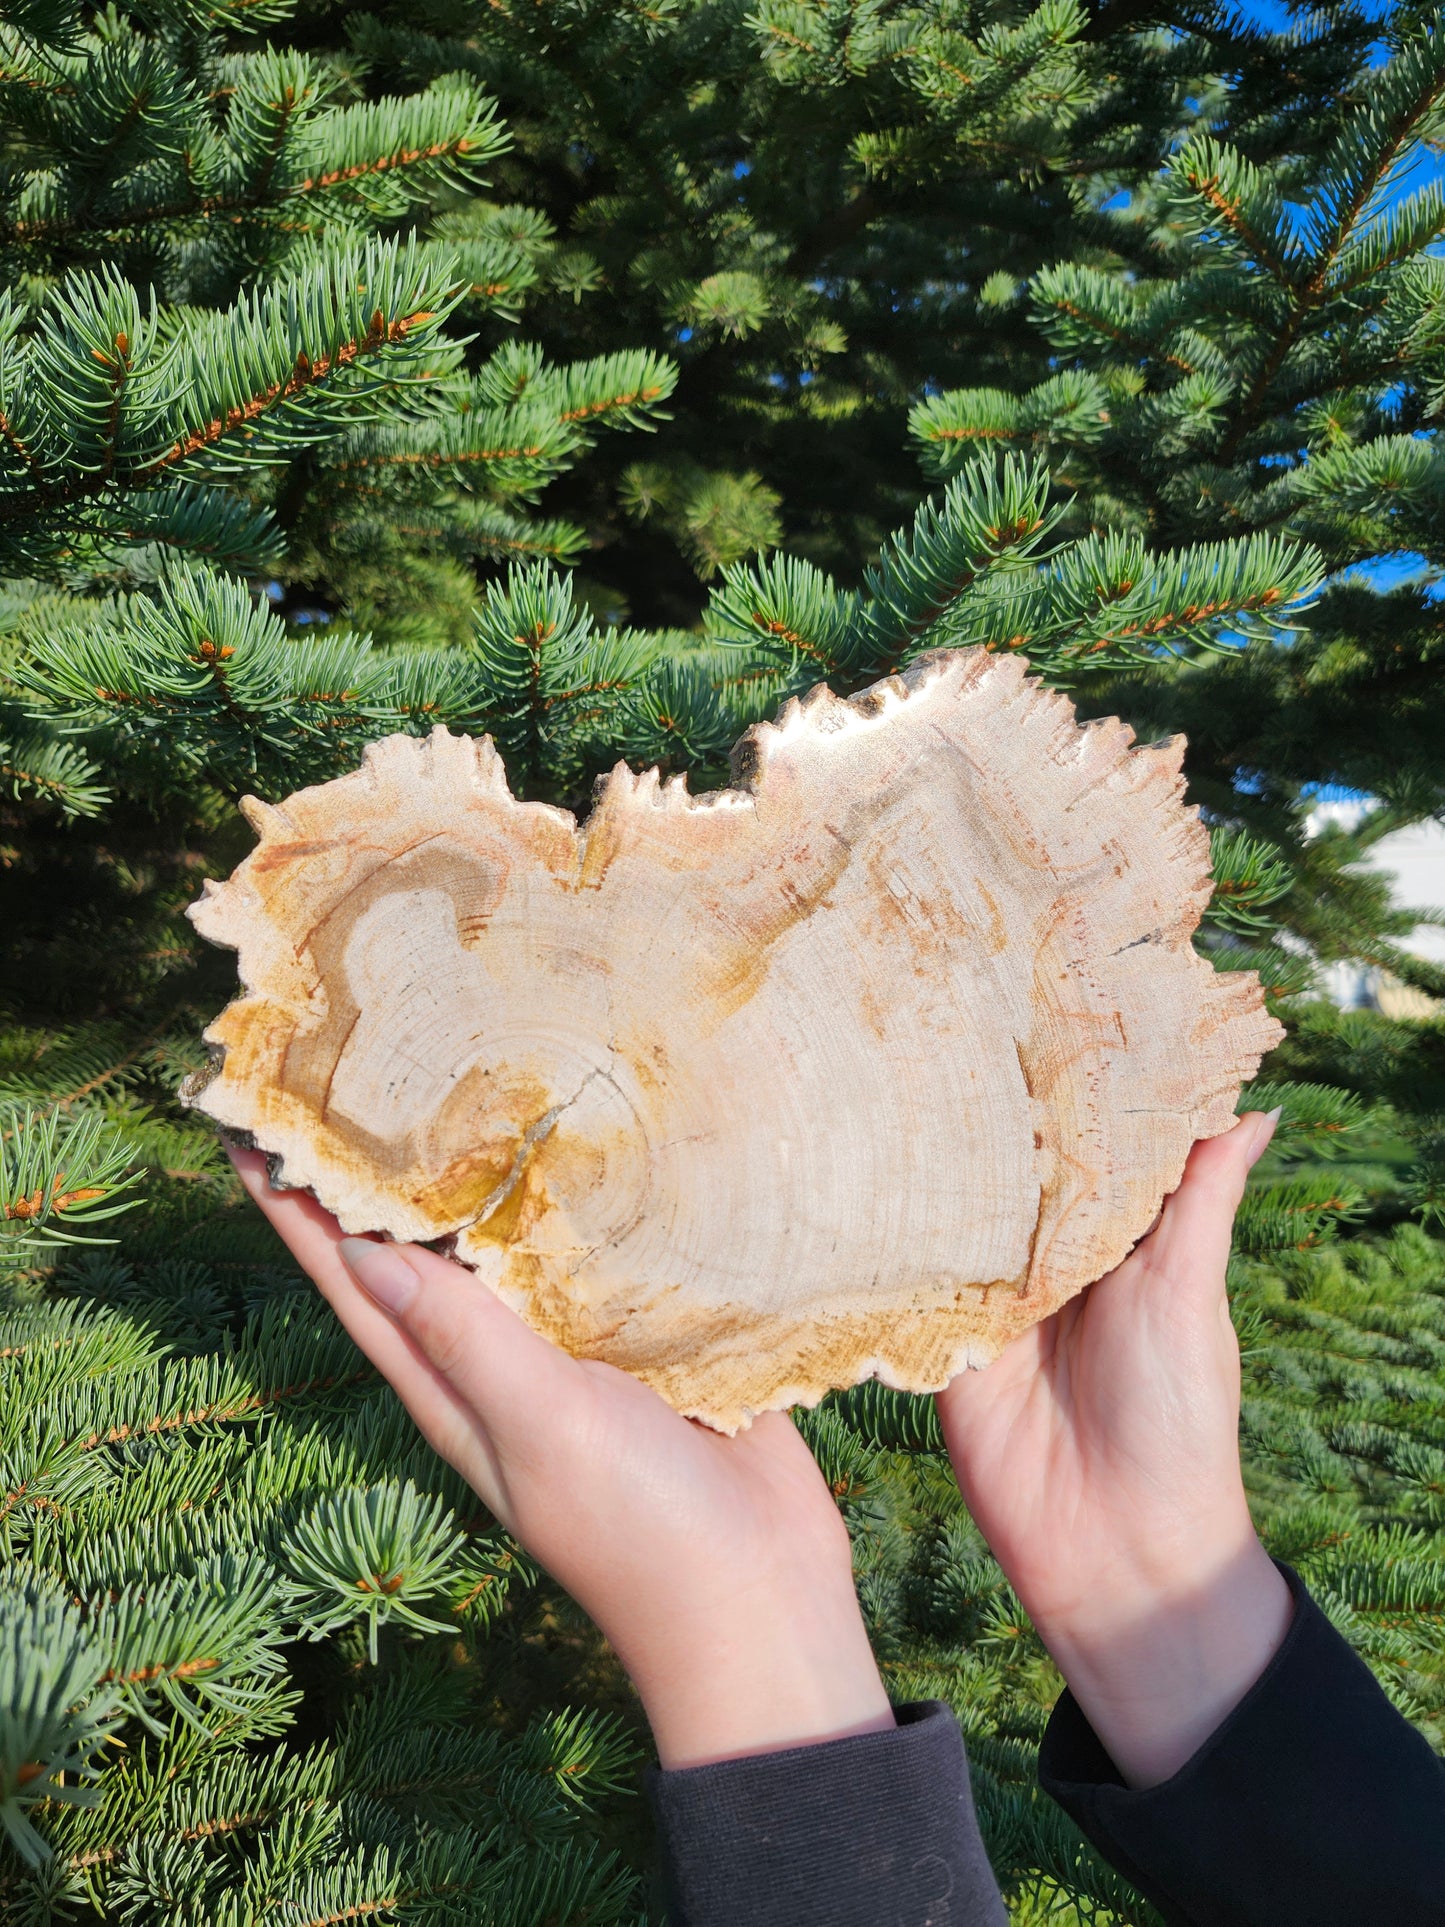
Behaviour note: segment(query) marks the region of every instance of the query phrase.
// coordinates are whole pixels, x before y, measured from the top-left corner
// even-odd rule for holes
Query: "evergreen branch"
[[[737,563],[723,570],[722,587],[711,594],[704,614],[705,634],[718,643],[765,647],[780,652],[784,659],[803,658],[829,675],[850,661],[856,647],[855,628],[860,599],[841,592],[813,566],[792,557],[777,556],[749,568]]]
[[[0,1593],[0,1725],[6,1738],[0,1765],[0,1823],[24,1861],[36,1868],[51,1858],[50,1849],[29,1821],[24,1810],[41,1802],[81,1804],[96,1800],[95,1788],[79,1783],[96,1779],[102,1747],[119,1723],[116,1695],[103,1689],[100,1677],[101,1656],[75,1609],[42,1582],[21,1580],[17,1573]]]
[[[279,1372],[277,1383],[257,1386],[237,1384],[216,1397],[168,1407],[134,1419],[119,1420],[73,1440],[74,1450],[86,1453],[140,1439],[153,1439],[217,1424],[233,1424],[250,1420],[287,1401],[311,1399],[320,1394],[364,1383],[377,1377],[373,1368],[364,1363],[348,1371],[333,1370],[295,1377]]]
[[[1413,262],[1445,234],[1445,192],[1433,185],[1391,208],[1388,213],[1370,224],[1365,233],[1341,248],[1331,279],[1330,292],[1333,299],[1356,291],[1399,264]],[[1344,386],[1363,385],[1359,376],[1347,377]]]
[[[1005,455],[1002,464],[975,458],[947,486],[941,504],[924,503],[908,536],[896,536],[864,576],[868,595],[867,618],[873,659],[884,673],[891,673],[939,622],[951,616],[964,597],[990,570],[1018,567],[1033,558],[1062,513],[1048,508],[1046,470]]]
[[[1308,1153],[1329,1158],[1342,1148],[1344,1140],[1368,1122],[1367,1107],[1358,1095],[1323,1085],[1265,1079],[1246,1087],[1240,1094],[1237,1111],[1269,1111],[1278,1107],[1282,1113],[1272,1142],[1276,1153],[1293,1158]]]
[[[0,1136],[0,1246],[9,1256],[20,1250],[91,1242],[75,1227],[88,1227],[133,1208],[140,1200],[120,1196],[136,1181],[130,1166],[130,1150],[123,1137],[97,1116],[85,1114],[71,1119],[27,1110],[12,1114]]]
[[[651,366],[640,379],[607,382],[607,377],[626,373],[639,356],[608,355],[594,362],[581,362],[563,371],[563,383],[576,394],[576,400],[569,397],[559,415],[560,422],[605,422],[619,426],[636,426],[657,414],[657,406],[668,397],[676,385],[676,366],[661,356],[649,356]],[[602,394],[583,391],[585,382],[596,384],[600,377],[607,384]]]
[[[1185,204],[1200,202],[1228,234],[1242,244],[1250,258],[1280,286],[1288,289],[1293,280],[1291,255],[1295,250],[1283,200],[1265,174],[1224,143],[1206,138],[1190,141],[1170,163],[1170,178],[1189,190]]]
[[[1321,1173],[1247,1189],[1236,1221],[1235,1238],[1238,1249],[1252,1253],[1281,1250],[1308,1251],[1330,1238],[1341,1225],[1361,1215],[1365,1199],[1359,1186]]]
[[[288,1574],[287,1606],[313,1638],[359,1619],[366,1622],[371,1661],[376,1664],[379,1626],[394,1622],[415,1632],[446,1631],[447,1623],[421,1610],[419,1603],[441,1593],[452,1556],[464,1540],[440,1497],[425,1498],[409,1482],[330,1494],[294,1526],[282,1550],[282,1563]]]
[[[1294,872],[1280,850],[1264,840],[1233,828],[1218,826],[1211,830],[1211,866],[1215,890],[1206,916],[1221,928],[1246,935],[1271,926],[1275,921],[1267,907],[1278,902],[1293,885]]]
[[[253,186],[254,205],[263,205],[271,194],[272,182],[281,160],[289,131],[308,94],[311,75],[308,65],[297,61],[290,72],[273,73],[264,68],[254,78],[262,81],[261,91],[266,97],[266,107],[271,124],[260,151],[260,163]],[[233,101],[230,120],[244,125],[246,103]],[[206,204],[203,198],[201,211],[208,216],[224,210]],[[150,224],[143,219],[139,225]]]
[[[31,421],[34,425],[23,428],[17,418],[17,410],[27,406],[28,398],[25,393],[28,356],[22,333],[27,318],[23,307],[7,291],[0,295],[0,439],[18,458],[33,487],[43,491],[48,484],[45,466],[35,447],[39,425],[32,412]]]
[[[1205,954],[1216,969],[1227,972],[1251,972],[1256,974],[1267,999],[1272,1000],[1297,996],[1311,989],[1314,983],[1314,966],[1310,959],[1268,945],[1252,946],[1246,943],[1230,943],[1207,947]]]
[[[77,512],[77,528],[106,546],[121,543],[163,548],[188,558],[201,558],[218,565],[259,571],[278,566],[284,553],[283,539],[270,514],[219,487],[199,485],[188,481],[154,483],[141,490],[130,489],[128,477],[125,492],[100,493]]]
[[[967,462],[979,442],[1027,443],[1046,448],[1055,438],[1077,448],[1096,444],[1106,432],[1111,418],[1107,394],[1097,376],[1071,369],[1052,377],[1021,398],[996,389],[954,390],[922,402],[909,413],[909,431],[929,472],[945,480]]]
[[[341,196],[380,198],[384,210],[398,213],[434,186],[454,177],[471,182],[477,170],[505,150],[507,144],[492,104],[464,82],[438,86],[407,101],[375,102],[316,114],[318,83],[303,59],[272,54],[253,103],[248,96],[233,108],[237,142],[218,171],[231,177],[227,184],[200,190],[187,170],[187,192],[127,203],[62,208],[20,217],[0,229],[0,243],[22,248],[55,244],[88,232],[98,235],[138,235],[156,226],[180,222],[217,222],[249,216],[296,224],[298,207],[305,226],[309,204]]]
[[[111,793],[98,779],[97,767],[74,745],[58,741],[41,729],[21,726],[0,737],[0,780],[12,797],[32,799],[55,805],[67,817],[95,816],[103,809]]]
[[[116,277],[79,277],[67,287],[28,349],[29,370],[16,370],[49,443],[40,486],[0,485],[0,524],[16,529],[11,541],[22,555],[39,530],[88,530],[109,541],[125,531],[260,565],[276,550],[269,519],[222,495],[180,481],[187,468],[205,475],[276,462],[295,448],[330,437],[393,408],[405,385],[435,380],[437,329],[458,298],[414,246],[372,246],[338,253],[324,278],[281,283],[224,315],[181,319],[165,340],[157,315],[143,316],[131,290]],[[82,430],[61,436],[59,422],[79,416]],[[128,371],[122,394],[116,372],[123,358]]]
[[[472,464],[495,465],[512,462],[535,461],[553,452],[542,441],[501,443],[492,443],[460,449],[391,448],[387,450],[352,454],[330,465],[338,474],[356,471],[425,467],[435,469]]]
[[[1113,533],[1103,539],[1091,535],[1058,551],[1045,565],[1026,572],[1014,570],[981,585],[978,594],[963,597],[939,624],[949,641],[980,642],[989,647],[1027,648],[1033,664],[1056,673],[1126,660],[1156,664],[1165,652],[1223,647],[1218,632],[1226,621],[1235,631],[1286,621],[1319,582],[1318,555],[1267,536],[1153,556],[1139,543]]]
[[[1331,291],[1331,277],[1339,256],[1362,213],[1413,132],[1445,96],[1445,57],[1412,44],[1407,54],[1398,55],[1377,80],[1378,90],[1389,93],[1395,69],[1416,82],[1400,89],[1400,98],[1386,115],[1363,165],[1346,171],[1348,186],[1335,203],[1331,223],[1320,236],[1312,264],[1293,295],[1287,319],[1239,402],[1231,428],[1220,445],[1223,460],[1231,461],[1245,436],[1255,428],[1269,390],[1313,314]]]
[[[1370,99],[1363,114],[1345,128],[1325,162],[1326,179],[1337,174],[1345,178],[1346,193],[1333,199],[1331,218],[1321,235],[1315,264],[1305,290],[1318,295],[1355,224],[1400,157],[1404,148],[1445,97],[1445,55],[1431,37],[1421,36],[1408,40],[1392,59],[1371,76]]]
[[[40,1117],[63,1116],[99,1093],[121,1084],[165,1035],[170,1020],[149,1028],[116,1050],[123,1034],[105,1025],[70,1040],[70,1048],[53,1044],[40,1056],[32,1079],[26,1079],[22,1092],[13,1076],[0,1081],[0,1104],[13,1104],[20,1095],[28,1109]],[[0,1129],[0,1143],[9,1139],[13,1126]],[[46,1061],[52,1052],[61,1059],[57,1065]],[[56,1071],[62,1074],[57,1085]]]
[[[1030,285],[1030,292],[1041,319],[1060,344],[1068,346],[1096,345],[1099,336],[1131,357],[1158,362],[1188,377],[1201,372],[1192,360],[1163,348],[1137,330],[1141,315],[1136,295],[1099,271],[1071,262],[1042,270]]]
[[[238,428],[253,426],[267,410],[313,391],[335,374],[386,348],[403,343],[413,331],[436,322],[436,312],[418,308],[407,314],[388,317],[382,307],[374,309],[363,333],[355,334],[337,344],[331,351],[313,358],[299,350],[291,374],[256,389],[202,425],[181,437],[163,454],[134,471],[131,479],[140,484],[154,479],[169,468],[203,451],[210,451]]]

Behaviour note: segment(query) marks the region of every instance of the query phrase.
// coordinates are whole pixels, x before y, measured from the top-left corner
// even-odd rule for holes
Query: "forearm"
[[[1175,1774],[1244,1698],[1283,1643],[1294,1610],[1289,1588],[1246,1520],[1240,1528],[1194,1556],[1174,1573],[1159,1572],[1113,1596],[1100,1596],[1052,1624],[1046,1615],[1037,1628],[1079,1705],[1127,1785],[1138,1789],[1156,1785]]]
[[[910,1927],[946,1917],[960,1927],[1004,1927],[1005,1913],[979,1830],[958,1723],[942,1704],[904,1708],[896,1718],[870,1647],[846,1564],[821,1561],[794,1580],[776,1574],[709,1589],[719,1605],[679,1588],[657,1616],[632,1612],[614,1640],[647,1709],[663,1770],[648,1776],[666,1879],[669,1921],[690,1927],[874,1927],[883,1918]]]
[[[892,1728],[895,1719],[849,1581],[845,1592],[819,1585],[799,1596],[763,1583],[733,1587],[714,1604],[688,1606],[619,1628],[612,1639],[644,1705],[663,1769],[678,1769]]]

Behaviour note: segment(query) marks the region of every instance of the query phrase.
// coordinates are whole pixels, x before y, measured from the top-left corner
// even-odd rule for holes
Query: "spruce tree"
[[[1088,700],[1153,732],[1185,730],[1193,795],[1281,878],[1275,914],[1287,937],[1318,959],[1363,958],[1439,999],[1445,972],[1398,943],[1418,920],[1352,864],[1386,833],[1445,809],[1445,749],[1439,727],[1438,576],[1445,557],[1438,517],[1436,412],[1442,374],[1445,201],[1439,182],[1409,176],[1445,123],[1445,43],[1437,20],[1403,14],[1385,50],[1308,128],[1257,121],[1242,98],[1186,134],[1155,175],[1120,179],[1091,222],[1090,250],[1051,264],[1018,291],[1018,308],[1054,352],[1055,372],[1030,389],[957,388],[917,404],[909,426],[930,473],[943,479],[983,444],[1040,454],[1068,508],[1065,526],[1129,531],[1170,548],[1233,530],[1274,531],[1316,544],[1328,574],[1291,647],[1253,644],[1207,662],[1134,668],[1101,684]],[[1377,1202],[1420,1206],[1438,1219],[1445,1190],[1445,1087],[1437,1026],[1412,1027],[1314,1005],[1276,1062],[1296,1074],[1385,1106],[1416,1152],[1403,1177],[1371,1173]],[[1356,834],[1310,834],[1309,799],[1332,784],[1372,796],[1379,803]]]
[[[586,0],[563,7],[380,0],[329,28],[364,89],[404,70],[419,84],[462,65],[495,94],[518,140],[500,168],[509,190],[546,209],[570,275],[541,289],[529,312],[554,353],[593,353],[645,340],[667,342],[681,373],[673,419],[644,452],[616,442],[561,486],[606,538],[583,567],[633,621],[692,622],[716,569],[749,553],[763,531],[848,583],[918,499],[920,479],[906,436],[907,411],[925,394],[986,381],[1019,393],[1048,375],[1050,344],[1020,324],[1017,295],[1034,272],[1092,241],[1096,210],[1116,180],[1149,179],[1182,129],[1240,93],[1252,120],[1298,133],[1351,85],[1376,31],[1358,7],[1330,6],[1312,33],[1277,37],[1224,8],[1052,5],[740,0],[635,9]],[[1130,31],[1129,22],[1157,13],[1168,31]]]
[[[635,1797],[638,1721],[598,1641],[438,1462],[239,1198],[213,1140],[174,1108],[174,1088],[229,987],[225,959],[200,954],[180,911],[247,847],[234,805],[348,769],[372,737],[436,724],[494,735],[519,792],[584,809],[591,779],[620,755],[718,784],[739,730],[821,676],[847,691],[940,644],[1016,649],[1082,704],[1191,734],[1190,779],[1213,824],[1218,894],[1200,941],[1222,967],[1259,967],[1292,1036],[1245,1103],[1284,1105],[1284,1129],[1241,1214],[1234,1298],[1246,1345],[1248,1473],[1263,1527],[1438,1746],[1445,1712],[1437,1617],[1445,1608],[1445,1265],[1406,1209],[1438,1201],[1440,1025],[1338,1015],[1312,994],[1314,956],[1371,955],[1437,989],[1392,943],[1402,919],[1348,867],[1357,843],[1302,833],[1315,785],[1343,781],[1382,797],[1370,830],[1440,808],[1430,576],[1438,197],[1380,212],[1392,172],[1434,131],[1442,38],[1434,17],[1402,12],[1382,30],[1346,5],[1278,35],[1215,15],[992,5],[482,8],[460,0],[369,14],[158,3],[86,18],[53,0],[10,0],[5,31],[0,430],[5,826],[1,1171],[6,1241],[0,1665],[0,1908],[12,1919],[631,1921],[647,1904]],[[1152,1918],[1032,1788],[1033,1752],[1058,1682],[952,1488],[929,1406],[870,1386],[799,1416],[854,1530],[862,1598],[895,1696],[943,1695],[965,1721],[992,1853],[1019,1920]],[[1402,550],[1425,558],[1418,584],[1382,592],[1350,568]]]

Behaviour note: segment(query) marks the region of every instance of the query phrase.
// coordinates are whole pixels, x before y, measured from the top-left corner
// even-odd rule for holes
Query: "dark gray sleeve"
[[[1170,1780],[1150,1789],[1129,1790],[1070,1693],[1061,1696],[1046,1731],[1038,1766],[1041,1786],[1069,1813],[1102,1854],[1154,1904],[1173,1927],[1441,1927],[1445,1922],[1445,1764],[1390,1703],[1365,1665],[1330,1623],[1291,1568],[1279,1564],[1296,1600],[1295,1616],[1279,1652],[1249,1694]]]
[[[955,1717],[941,1701],[898,1707],[896,1729],[705,1766],[649,1774],[648,1788],[660,1836],[671,1927],[1006,1927],[1006,1914],[978,1831],[961,1733]]]

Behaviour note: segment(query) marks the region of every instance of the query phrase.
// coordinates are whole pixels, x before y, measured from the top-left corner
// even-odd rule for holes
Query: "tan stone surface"
[[[244,992],[206,1032],[222,1064],[190,1101],[278,1157],[281,1182],[311,1188],[347,1229],[425,1241],[446,1237],[489,1287],[559,1345],[633,1370],[684,1411],[723,1429],[875,1374],[897,1387],[930,1391],[998,1349],[1122,1258],[1178,1180],[1191,1141],[1228,1129],[1240,1084],[1279,1035],[1253,975],[1217,975],[1188,941],[1209,896],[1207,835],[1181,800],[1181,741],[1139,749],[1116,720],[1084,725],[1014,657],[941,651],[847,702],[820,688],[746,734],[734,755],[735,789],[691,798],[682,780],[614,769],[587,820],[512,799],[492,743],[436,732],[375,743],[356,773],[249,812],[259,847],[190,913],[206,937],[237,949]]]

